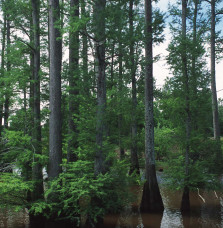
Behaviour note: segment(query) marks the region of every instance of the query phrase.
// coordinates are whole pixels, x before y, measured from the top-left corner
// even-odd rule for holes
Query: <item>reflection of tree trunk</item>
[[[141,212],[163,212],[164,208],[157,180],[155,168],[155,162],[154,139],[154,128],[153,105],[153,63],[152,40],[152,0],[145,0],[145,20],[146,24],[145,29],[145,58],[146,62],[145,69],[145,141],[146,177],[146,181],[144,185],[142,198],[141,205]]]
[[[222,227],[221,224],[222,220],[221,215],[221,208],[220,199],[216,197],[214,192],[212,191],[204,191],[202,195],[205,199],[205,203],[202,203],[201,210],[201,218],[202,224],[206,224],[205,228],[206,227]]]
[[[186,16],[187,4],[187,0],[182,0],[182,50],[184,50],[181,55],[182,63],[182,67],[184,86],[185,90],[186,114],[186,118],[185,122],[186,128],[186,142],[185,163],[185,172],[186,176],[185,183],[181,205],[181,210],[182,212],[186,212],[190,210],[189,189],[187,182],[189,177],[189,163],[190,143],[190,120],[191,122],[190,114],[190,106],[189,101],[190,103],[189,92],[189,81],[187,69],[187,65],[186,46]]]
[[[133,29],[134,31],[133,22],[133,17],[134,19],[133,10],[133,0],[130,0],[129,15],[130,36],[130,68],[132,83],[132,111],[131,116],[132,120],[131,133],[131,161],[130,174],[134,172],[135,170],[138,174],[140,172],[139,169],[138,157],[137,150],[137,117],[136,113],[137,109],[137,95],[136,82],[136,78],[135,73],[136,75],[136,69],[134,55],[134,38]]]
[[[61,36],[60,31],[57,27],[57,23],[60,18],[59,0],[49,0],[49,35],[50,41],[49,39],[50,47],[50,108],[49,131],[49,170],[48,168],[49,179],[53,178],[58,177],[61,171],[62,155],[62,139],[61,130],[62,126],[61,113],[61,70],[62,48],[62,43],[60,39]]]
[[[70,31],[69,50],[69,124],[68,122],[69,130],[69,137],[70,137],[68,141],[68,153],[67,158],[68,162],[72,162],[77,160],[77,156],[74,151],[78,148],[78,143],[77,136],[78,138],[77,123],[77,116],[79,112],[78,107],[79,106],[78,101],[79,88],[78,81],[78,76],[79,74],[78,70],[79,56],[79,33],[78,31],[72,32],[74,31]],[[70,21],[71,23],[78,19],[79,17],[79,0],[71,0],[70,3]]]

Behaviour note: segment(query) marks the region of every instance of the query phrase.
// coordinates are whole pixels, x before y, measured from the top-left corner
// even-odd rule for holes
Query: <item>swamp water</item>
[[[128,208],[119,215],[109,215],[105,216],[104,223],[103,227],[108,228],[160,228],[200,228],[223,228],[223,194],[218,192],[210,191],[201,191],[191,192],[190,195],[191,211],[190,215],[184,216],[183,217],[179,209],[180,207],[182,192],[178,191],[173,191],[169,190],[162,186],[160,186],[160,189],[165,209],[163,214],[140,214],[136,208],[139,204],[141,198],[142,192],[142,188],[136,187],[137,194],[136,201],[133,206]],[[29,217],[26,210],[18,212],[13,212],[10,210],[0,210],[0,228],[34,228],[29,225]]]

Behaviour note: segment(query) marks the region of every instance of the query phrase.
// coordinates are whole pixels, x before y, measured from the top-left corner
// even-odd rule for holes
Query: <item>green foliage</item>
[[[7,207],[9,206],[13,208],[18,208],[18,207],[23,208],[27,205],[26,194],[27,196],[27,191],[29,191],[32,187],[32,186],[31,182],[23,182],[25,181],[21,177],[16,174],[10,173],[0,173],[0,207]]]
[[[119,161],[111,167],[110,171],[103,175],[101,174],[96,177],[94,174],[94,170],[93,163],[90,161],[79,160],[76,162],[68,164],[64,164],[64,171],[57,180],[50,182],[50,186],[46,193],[47,203],[43,202],[38,202],[32,205],[31,211],[35,214],[42,213],[47,217],[50,217],[56,214],[59,219],[64,219],[75,220],[76,222],[80,222],[80,216],[88,216],[95,221],[99,218],[110,212],[115,213],[120,211],[131,200],[130,193],[128,193],[128,189],[135,178],[127,176],[128,166],[124,161]],[[52,202],[49,200],[52,195],[56,195],[56,199]]]
[[[174,145],[174,141],[175,143],[176,141],[174,130],[166,127],[165,126],[161,128],[159,124],[155,129],[154,136],[155,134],[155,148],[156,156],[157,160],[163,159],[168,157],[168,156]]]
[[[180,150],[170,153],[170,159],[167,160],[167,169],[165,169],[166,179],[166,184],[173,189],[183,189],[185,185],[192,189],[201,188],[212,189],[216,189],[220,187],[219,180],[217,174],[219,169],[221,169],[221,165],[217,161],[219,158],[218,149],[219,151],[219,144],[215,140],[209,139],[203,139],[200,137],[194,138],[191,144],[191,149],[189,171],[189,176],[186,176],[185,171],[185,159]]]

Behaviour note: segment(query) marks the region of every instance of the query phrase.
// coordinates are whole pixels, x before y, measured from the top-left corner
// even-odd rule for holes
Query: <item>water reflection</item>
[[[0,211],[0,227],[3,228],[29,228],[29,217],[27,212],[25,211],[27,210],[22,210],[18,212],[15,212],[11,210],[3,209],[1,210]]]
[[[190,193],[191,210],[190,214],[182,215],[180,211],[180,205],[182,194],[182,192],[178,191],[171,191],[161,186],[161,193],[163,200],[165,208],[163,214],[140,214],[137,208],[140,202],[142,193],[142,189],[138,187],[135,189],[137,193],[136,201],[134,205],[130,205],[119,215],[109,215],[105,216],[104,225],[103,227],[108,228],[139,228],[143,227],[148,228],[195,228],[218,228],[223,227],[223,197],[221,193],[216,193],[213,191],[201,191],[201,190]],[[29,225],[29,220],[27,212],[25,210],[18,212],[13,212],[9,210],[2,210],[0,213],[0,228],[34,228]]]

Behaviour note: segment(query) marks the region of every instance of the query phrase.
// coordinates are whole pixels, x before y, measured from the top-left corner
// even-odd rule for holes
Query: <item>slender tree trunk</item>
[[[96,126],[96,144],[95,165],[94,167],[96,176],[100,173],[105,173],[107,169],[105,162],[106,158],[106,154],[105,154],[103,142],[106,135],[106,80],[105,67],[106,69],[105,58],[105,13],[106,0],[96,0],[94,6],[94,12],[93,19],[94,17],[95,34],[95,38],[96,42],[95,47],[95,60],[96,66],[97,88],[97,103]]]
[[[145,146],[146,168],[145,166],[146,172],[146,181],[144,185],[143,194],[141,204],[141,208],[140,206],[142,212],[163,212],[164,208],[156,176],[155,165],[154,137],[154,128],[153,105],[153,63],[152,40],[152,0],[145,0],[145,21],[146,25],[145,32],[145,57],[146,61],[145,70]]]
[[[23,90],[23,97],[24,95],[23,106],[24,111],[25,115],[24,113],[25,116],[24,121],[25,121],[24,126],[24,135],[28,134],[27,133],[28,128],[27,123],[27,87],[25,83]]]
[[[10,55],[11,39],[11,31],[10,24],[11,24],[8,18],[8,14],[7,16],[6,26],[7,32],[6,31],[7,41],[7,70],[8,74],[10,74],[11,68]],[[5,93],[5,97],[4,112],[4,126],[7,130],[8,126],[9,110],[10,94],[10,86],[7,82],[5,86],[7,89]]]
[[[77,31],[71,31],[70,33],[69,44],[69,124],[68,122],[69,130],[69,136],[70,138],[68,142],[68,162],[73,162],[77,160],[77,156],[75,153],[75,149],[79,148],[78,147],[78,143],[77,136],[78,138],[77,123],[77,118],[79,111],[78,97],[79,91],[78,78],[79,70],[78,72],[79,52],[79,32]],[[70,16],[70,21],[71,23],[75,21],[79,18],[79,0],[71,0],[70,3],[70,11],[71,9]]]
[[[33,70],[34,66],[34,51],[31,51],[30,56],[30,68],[31,72],[30,77],[30,93],[29,102],[29,106],[31,113],[31,126],[34,126],[34,119],[33,115],[34,111],[34,68]],[[34,40],[33,23],[32,15],[31,13],[30,20],[30,42],[31,44]],[[32,135],[32,133],[30,130],[29,134]]]
[[[187,183],[188,182],[189,174],[189,166],[190,146],[191,122],[190,106],[189,85],[189,81],[187,68],[186,41],[186,20],[187,4],[187,0],[182,0],[182,50],[184,50],[181,55],[182,63],[182,67],[184,86],[185,90],[186,114],[185,127],[186,125],[186,141],[185,162],[185,175],[186,173],[185,184],[181,205],[181,210],[182,212],[186,212],[190,211],[189,189],[189,187]]]
[[[121,41],[119,43],[119,55],[118,59],[119,69],[119,78],[118,82],[119,96],[120,98],[122,97],[123,89],[123,53],[123,49]],[[120,112],[118,116],[118,120],[119,136],[119,145],[120,155],[120,159],[123,159],[125,155],[123,143],[122,139],[123,135],[123,126],[122,121],[123,123],[122,106],[122,100],[120,99]]]
[[[139,168],[138,158],[137,149],[137,117],[136,113],[137,107],[137,95],[136,82],[136,78],[135,73],[136,75],[136,69],[134,55],[134,38],[133,29],[134,31],[133,22],[133,17],[134,19],[133,10],[133,0],[130,0],[129,15],[130,36],[130,64],[131,70],[130,68],[131,73],[132,87],[132,107],[131,116],[132,120],[131,133],[131,161],[130,174],[134,172],[135,170],[138,174],[140,173]]]
[[[211,81],[212,99],[212,106],[213,120],[214,138],[214,139],[219,140],[220,140],[220,133],[219,120],[218,110],[217,95],[216,88],[215,69],[215,35],[216,37],[215,30],[215,4],[216,0],[211,0]]]
[[[34,53],[34,63],[33,67],[34,83],[34,104],[33,108],[34,112],[33,114],[34,119],[33,134],[33,144],[35,149],[34,153],[34,163],[32,169],[32,179],[34,183],[34,189],[32,193],[32,200],[34,201],[43,198],[43,184],[42,171],[42,167],[39,160],[37,155],[41,155],[42,153],[41,142],[41,129],[40,106],[40,27],[39,23],[40,7],[40,1],[38,0],[32,0],[32,15],[33,23]]]
[[[90,96],[90,86],[88,72],[88,46],[87,37],[84,33],[82,36],[82,59],[83,63],[82,68],[83,75],[84,87],[84,92],[87,98],[88,97]],[[81,0],[81,17],[87,17],[86,12],[86,8],[85,10],[86,5],[85,0]],[[87,29],[85,24],[84,29],[85,32]]]
[[[192,66],[191,70],[192,80],[192,100],[195,101],[197,100],[197,74],[196,70],[197,52],[197,20],[198,8],[199,0],[194,0],[194,9],[193,26],[193,44],[192,61]],[[193,129],[197,129],[198,128],[197,123],[198,110],[196,109],[194,109],[193,112],[193,123],[192,125]]]
[[[62,50],[62,46],[60,30],[57,27],[58,23],[57,23],[60,18],[59,0],[49,0],[49,33],[50,55],[50,108],[49,131],[49,161],[48,174],[50,179],[58,177],[62,170],[61,166],[62,160],[62,136],[61,132],[62,128],[61,111],[61,70]]]
[[[6,17],[4,14],[3,19],[4,17],[4,22],[2,32],[2,44],[1,61],[1,76],[2,80],[4,78],[5,68],[5,44],[6,40],[5,42],[6,34]],[[3,121],[2,122],[3,116],[3,101],[1,101],[0,104],[0,138],[2,135],[3,125],[2,127]],[[4,87],[4,83],[3,82],[1,83],[2,87]],[[3,89],[1,92],[2,96],[3,94]]]
[[[194,10],[193,25],[193,45],[192,62],[192,78],[193,82],[192,87],[193,85],[193,92],[195,98],[197,91],[197,84],[196,67],[196,62],[197,58],[196,58],[197,36],[197,22],[198,6],[199,0],[194,0],[194,8],[195,6]]]

